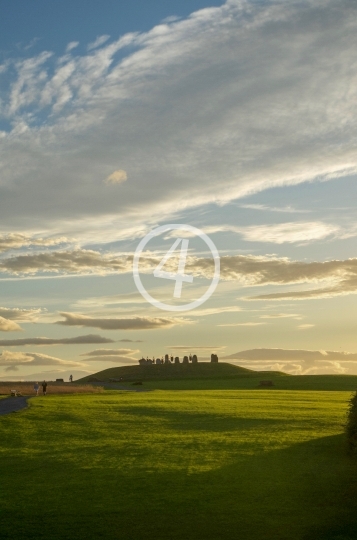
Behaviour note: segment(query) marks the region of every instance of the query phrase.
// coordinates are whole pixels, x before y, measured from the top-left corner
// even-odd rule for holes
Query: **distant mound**
[[[259,372],[237,366],[227,363],[216,363],[203,362],[195,364],[180,364],[140,365],[116,367],[110,368],[93,374],[80,379],[75,382],[108,382],[112,379],[127,381],[134,381],[180,379],[210,379],[233,378],[268,376],[276,375],[280,372]]]

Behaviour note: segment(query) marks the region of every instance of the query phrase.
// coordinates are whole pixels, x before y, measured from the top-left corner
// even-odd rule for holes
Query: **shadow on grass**
[[[2,484],[0,528],[2,540],[13,540],[15,534],[18,538],[62,540],[66,539],[185,540],[355,540],[357,536],[357,462],[346,457],[343,436],[332,436],[294,445],[286,449],[253,456],[239,456],[228,465],[210,471],[191,474],[185,470],[142,470],[134,465],[123,472],[114,467],[105,467],[77,468],[70,464],[48,459],[38,468],[33,468],[26,456],[16,459],[13,464],[22,486],[14,491],[14,472],[8,463],[0,468]],[[159,463],[163,456],[151,456],[154,462]]]
[[[202,431],[206,430],[214,432],[229,431],[235,431],[243,429],[255,428],[270,427],[286,424],[286,419],[256,418],[251,418],[238,417],[234,414],[229,415],[204,412],[186,411],[181,410],[179,416],[175,410],[166,410],[161,407],[153,406],[126,406],[120,405],[120,413],[129,415],[132,417],[136,417],[138,421],[143,422],[154,417],[155,419],[169,424],[170,429],[178,431]]]

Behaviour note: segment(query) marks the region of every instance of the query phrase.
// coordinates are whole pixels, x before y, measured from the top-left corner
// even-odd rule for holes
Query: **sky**
[[[75,378],[115,366],[137,364],[139,357],[194,354],[203,362],[213,353],[238,365],[257,370],[279,370],[293,374],[357,374],[357,253],[356,182],[357,4],[348,0],[260,1],[148,0],[117,1],[69,0],[0,1],[0,380]],[[178,309],[165,311],[139,294],[133,275],[133,257],[141,241],[155,228],[172,224],[190,225],[205,233],[215,246],[220,259],[220,280],[208,300],[190,310],[184,306],[202,298],[213,280],[214,259],[207,243],[193,232],[172,228],[148,240],[139,258],[139,275],[151,298]],[[185,275],[180,297],[174,297],[180,265]],[[176,248],[161,268],[170,275],[155,276],[161,261],[175,244]]]

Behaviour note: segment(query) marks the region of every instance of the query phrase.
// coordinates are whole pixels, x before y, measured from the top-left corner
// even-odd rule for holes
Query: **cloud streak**
[[[49,247],[55,246],[60,244],[68,242],[68,239],[64,237],[50,238],[42,238],[31,236],[25,234],[19,233],[11,233],[6,235],[0,235],[0,253],[8,251],[14,249],[18,249],[24,247],[32,246]]]
[[[341,351],[310,350],[296,349],[276,349],[260,348],[241,351],[222,358],[222,361],[235,361],[240,365],[255,370],[261,370],[282,371],[288,373],[297,375],[320,374],[326,373],[327,374],[355,374],[357,369],[357,353],[353,353]]]
[[[79,314],[62,312],[61,315],[66,319],[63,321],[57,321],[57,324],[68,326],[73,326],[92,327],[99,328],[103,330],[142,330],[166,328],[170,328],[176,325],[186,324],[190,321],[182,318],[171,319],[173,318],[153,317],[118,318],[95,318]]]
[[[71,338],[49,338],[45,337],[29,338],[6,340],[0,340],[0,346],[8,347],[12,346],[43,345],[43,346],[54,345],[63,345],[86,344],[90,344],[113,343],[114,340],[97,335],[93,334],[88,334],[90,335],[79,336]]]
[[[31,322],[37,320],[37,319],[41,312],[41,309],[26,309],[12,308],[0,307],[0,317],[3,317],[9,320],[15,320],[27,322]]]
[[[98,349],[85,353],[84,353],[79,356],[91,356],[95,357],[100,356],[129,356],[133,354],[136,354],[140,351],[137,349],[135,350],[131,349],[123,348],[121,349]]]
[[[13,352],[4,350],[0,356],[0,366],[4,366],[6,371],[17,371],[20,365],[22,367],[45,365],[54,365],[64,367],[79,367],[85,365],[82,363],[64,360],[43,354],[35,353],[29,353]]]

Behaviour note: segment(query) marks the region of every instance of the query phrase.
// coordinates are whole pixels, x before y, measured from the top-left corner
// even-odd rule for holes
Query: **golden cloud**
[[[126,181],[127,181],[127,173],[125,170],[119,169],[110,174],[106,179],[105,182],[108,185],[120,184]]]

